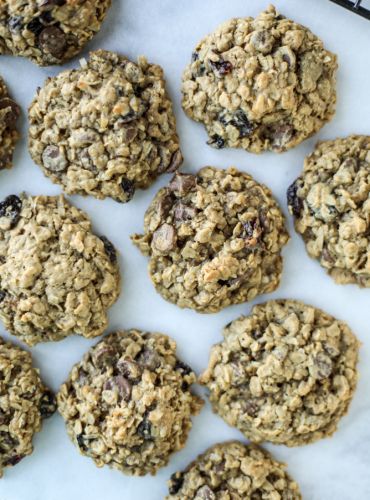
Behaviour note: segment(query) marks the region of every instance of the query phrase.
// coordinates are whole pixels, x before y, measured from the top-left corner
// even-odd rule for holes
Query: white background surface
[[[170,92],[174,101],[182,147],[185,158],[184,170],[194,171],[207,164],[222,167],[233,165],[252,174],[271,188],[286,214],[285,191],[302,169],[304,156],[310,152],[318,139],[327,139],[352,133],[370,133],[370,23],[325,0],[276,0],[275,4],[284,14],[308,26],[325,41],[327,48],[339,55],[338,109],[334,120],[315,137],[292,151],[281,155],[267,154],[257,156],[241,151],[226,150],[216,151],[205,144],[207,139],[203,127],[187,119],[180,107],[180,83],[182,71],[199,39],[230,17],[255,15],[267,6],[267,2],[260,0],[113,0],[114,5],[100,33],[88,47],[115,50],[134,58],[141,53],[164,67]],[[306,500],[365,500],[370,498],[370,290],[361,290],[354,286],[336,286],[316,262],[309,259],[300,238],[295,234],[289,217],[289,225],[292,238],[284,252],[285,264],[281,287],[267,298],[291,297],[319,306],[347,322],[363,342],[360,365],[361,378],[349,415],[343,419],[335,436],[312,445],[289,449],[283,446],[266,446],[277,458],[287,462],[291,473],[300,486]],[[230,428],[218,417],[212,414],[208,404],[196,419],[186,448],[172,457],[170,464],[154,477],[134,478],[106,468],[98,470],[90,459],[80,456],[68,438],[61,417],[57,415],[47,422],[34,441],[35,452],[11,470],[7,469],[0,483],[0,500],[160,500],[167,494],[166,482],[172,472],[183,468],[210,445],[222,440],[243,437],[239,432]],[[147,262],[130,243],[129,234],[142,230],[143,214],[154,194],[169,179],[164,177],[146,192],[139,192],[130,204],[122,205],[110,200],[99,201],[92,198],[72,197],[75,204],[90,213],[97,233],[106,235],[119,248],[123,285],[121,297],[111,310],[109,330],[132,327],[167,333],[177,339],[179,355],[199,373],[206,366],[210,346],[220,340],[222,327],[240,314],[249,312],[252,304],[239,305],[212,315],[201,315],[166,303],[154,290],[147,275]],[[0,72],[23,109],[22,124],[23,140],[17,148],[13,170],[0,172],[0,198],[24,190],[30,194],[57,194],[61,189],[50,182],[32,162],[26,148],[26,110],[36,90],[48,75],[59,73],[60,68],[40,68],[20,58],[0,57]],[[72,366],[94,342],[73,336],[61,342],[40,345],[32,349],[35,361],[47,383],[56,391],[66,378]],[[67,66],[77,66],[78,58]],[[257,303],[268,297],[259,297]]]

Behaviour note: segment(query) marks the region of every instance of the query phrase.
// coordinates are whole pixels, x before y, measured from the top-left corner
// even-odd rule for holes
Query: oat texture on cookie
[[[155,474],[159,468],[166,465],[171,454],[183,448],[191,428],[191,417],[200,411],[203,401],[191,392],[190,386],[197,380],[191,368],[176,357],[176,343],[167,335],[130,330],[109,334],[86,354],[81,362],[74,366],[66,383],[62,386],[58,395],[58,408],[66,423],[68,434],[81,453],[92,458],[98,467],[108,465],[125,473],[135,475]]]
[[[318,309],[293,300],[274,300],[254,307],[250,315],[238,318],[225,327],[223,341],[212,348],[208,367],[200,378],[200,382],[208,387],[213,408],[228,424],[236,427],[254,442],[269,441],[290,446],[307,444],[332,435],[336,431],[339,420],[346,414],[357,384],[357,366],[359,342],[346,324]]]
[[[331,277],[339,284],[355,283],[361,287],[370,287],[370,163],[370,136],[351,136],[346,138],[322,142],[318,144],[312,154],[305,159],[303,172],[289,188],[287,194],[289,209],[295,219],[295,229],[303,238],[309,255],[318,260]]]
[[[25,57],[42,66],[61,64],[67,61],[80,52],[88,41],[98,32],[111,4],[111,0],[31,0],[27,1],[11,0],[0,0],[0,54],[8,54]]]
[[[0,317],[9,331],[31,346],[39,342],[58,340],[72,334],[79,334],[89,338],[95,337],[101,334],[107,326],[107,310],[116,300],[120,291],[120,279],[116,253],[114,248],[107,238],[93,235],[90,221],[86,214],[68,203],[64,196],[54,197],[42,196],[10,195],[0,203]]]
[[[29,134],[29,147],[32,158],[52,181],[61,185],[66,192],[94,196],[100,199],[110,197],[121,202],[131,201],[136,188],[148,188],[161,173],[176,171],[182,162],[172,105],[166,91],[163,71],[160,66],[149,64],[143,56],[135,63],[115,53],[100,50],[90,54],[89,61],[83,61],[80,69],[63,72],[53,78],[49,78],[37,94],[29,110],[30,129]]]
[[[308,29],[278,14],[271,5],[267,10],[255,18],[235,18],[222,24],[218,29],[199,42],[183,75],[183,108],[189,117],[204,124],[209,136],[209,144],[215,148],[236,147],[257,153],[269,150],[280,152],[290,149],[318,131],[334,115],[336,99],[335,78],[337,66],[336,56],[324,48],[322,41]]]
[[[184,471],[173,474],[169,482],[169,494],[165,500],[225,500],[229,499],[238,500],[254,499],[289,500],[301,500],[302,497],[298,486],[286,472],[285,465],[277,461],[266,451],[255,445],[246,445],[237,441],[218,444],[210,448],[187,467]]]
[[[150,256],[149,273],[156,289],[165,299],[178,305],[209,313],[218,311],[227,306],[251,300],[259,294],[272,292],[279,286],[282,270],[282,249],[289,239],[283,214],[267,187],[258,183],[249,175],[232,168],[221,170],[211,167],[204,167],[196,175],[176,173],[169,185],[158,192],[144,216],[144,235],[133,235],[133,241],[143,254]]]
[[[38,370],[33,367],[31,354],[16,346],[6,342],[0,337],[0,477],[2,477],[5,468],[14,466],[33,451],[32,439],[35,433],[41,431],[42,420],[51,416],[56,408],[54,395],[45,387],[40,378]]]
[[[17,120],[20,114],[20,109],[16,102],[9,95],[8,90],[2,78],[0,76],[0,170],[12,167],[12,161],[14,149],[19,136],[16,125]]]

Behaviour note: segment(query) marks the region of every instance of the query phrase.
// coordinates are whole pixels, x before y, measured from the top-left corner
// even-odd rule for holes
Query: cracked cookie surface
[[[20,109],[16,102],[9,95],[8,90],[2,78],[0,76],[0,170],[12,167],[12,162],[13,154],[17,140],[19,139],[19,134],[17,130],[16,123],[20,113]]]
[[[202,400],[190,391],[190,386],[197,380],[190,367],[176,358],[176,342],[166,335],[130,330],[116,332],[107,336],[87,353],[81,362],[74,366],[67,382],[62,386],[58,395],[58,409],[66,422],[68,434],[81,453],[92,458],[98,467],[108,465],[125,473],[135,475],[155,474],[159,468],[166,465],[171,454],[183,448],[191,428],[191,417],[199,412],[203,404]]]
[[[136,188],[148,188],[161,173],[174,172],[182,164],[182,159],[171,102],[166,91],[163,71],[160,66],[150,64],[142,57],[135,63],[115,53],[100,50],[91,53],[88,61],[83,62],[80,69],[62,72],[54,78],[48,79],[33,101],[29,111],[30,128],[29,133],[29,150],[34,161],[53,182],[60,184],[68,194],[92,195],[100,199],[110,197],[121,202],[131,201]]]
[[[91,222],[85,213],[69,204],[63,196],[56,197],[38,196],[33,197],[10,195],[0,203],[0,317],[9,331],[28,344],[33,345],[39,342],[59,340],[69,335],[78,334],[91,338],[100,335],[108,325],[107,310],[116,300],[120,291],[120,280],[116,254],[114,247],[105,237],[98,237],[92,233]]]
[[[295,218],[295,229],[303,237],[308,254],[319,261],[321,265],[338,284],[354,283],[362,287],[370,287],[370,136],[352,136],[345,138],[322,142],[317,145],[313,153],[305,159],[303,172],[289,188],[287,193],[289,209]]]
[[[167,300],[181,307],[188,307],[201,312],[215,312],[227,306],[251,300],[259,294],[272,292],[278,287],[282,271],[281,249],[290,239],[285,227],[285,218],[268,188],[258,183],[249,175],[232,168],[221,170],[206,166],[195,175],[185,174],[176,174],[168,186],[159,191],[145,214],[143,235],[133,235],[132,240],[142,253],[150,257],[149,272],[154,285],[159,293]]]
[[[35,433],[41,431],[42,420],[51,416],[56,408],[54,396],[44,385],[41,380],[37,369],[33,368],[31,354],[16,346],[6,342],[0,337],[0,477],[2,477],[4,468],[14,466],[33,451],[32,440]]]
[[[246,445],[237,441],[218,444],[208,449],[205,453],[201,455],[183,471],[173,474],[169,482],[169,494],[165,499],[170,500],[241,500],[259,498],[287,500],[298,500],[302,498],[297,484],[290,477],[285,470],[285,465],[277,461],[266,451],[255,445]]]
[[[98,32],[111,4],[111,0],[31,0],[27,1],[17,0],[2,0],[0,7],[0,54],[8,54],[25,57],[42,66],[61,64],[67,61],[80,52],[88,41]]]
[[[336,99],[335,78],[337,66],[336,56],[324,48],[321,40],[306,28],[278,14],[274,7],[270,7],[256,18],[236,18],[224,23],[214,32],[203,39],[196,47],[190,64],[183,74],[183,108],[189,117],[204,124],[209,136],[209,144],[215,148],[236,147],[257,153],[269,150],[280,152],[290,149],[318,131],[334,115]]]
[[[319,309],[291,300],[274,300],[254,307],[250,315],[238,318],[224,328],[224,341],[212,347],[208,369],[200,376],[200,382],[208,387],[213,408],[228,424],[236,427],[254,442],[268,441],[289,446],[308,444],[333,434],[341,417],[346,414],[357,384],[357,366],[359,343],[347,325]]]

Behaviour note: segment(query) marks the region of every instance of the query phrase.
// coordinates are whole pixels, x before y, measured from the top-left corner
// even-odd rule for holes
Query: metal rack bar
[[[370,20],[370,10],[365,8],[361,5],[363,1],[364,0],[357,0],[353,1],[347,0],[329,0],[357,14],[369,20]]]

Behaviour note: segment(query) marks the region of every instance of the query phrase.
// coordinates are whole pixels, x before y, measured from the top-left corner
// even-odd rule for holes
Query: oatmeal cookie
[[[92,233],[91,222],[85,213],[69,204],[63,196],[55,197],[42,196],[28,197],[24,194],[19,197],[15,195],[8,196],[0,205],[0,317],[9,331],[31,346],[39,342],[59,340],[71,334],[79,334],[90,339],[101,334],[107,326],[107,310],[117,299],[120,289],[120,282],[116,251],[107,238],[97,236]]]
[[[92,195],[101,199],[109,197],[121,202],[131,201],[136,188],[148,188],[161,173],[176,171],[182,162],[172,105],[166,91],[163,71],[159,66],[150,64],[142,57],[135,63],[122,56],[106,51],[91,52],[89,61],[83,61],[80,69],[63,72],[53,78],[49,78],[32,103],[29,112],[29,147],[32,158],[52,181],[61,185],[66,192],[72,194]]]
[[[0,54],[8,54],[25,57],[42,66],[62,64],[80,52],[88,41],[98,32],[111,4],[111,0],[31,0],[27,1],[15,0],[0,0]]]
[[[174,473],[169,482],[169,494],[165,499],[170,500],[240,500],[251,499],[298,500],[302,498],[298,486],[285,471],[285,465],[273,459],[269,453],[256,445],[246,445],[237,441],[218,444],[210,448],[187,467],[186,471]]]
[[[208,387],[213,408],[228,424],[236,427],[254,442],[268,441],[289,446],[308,444],[333,434],[341,417],[346,414],[357,384],[357,369],[359,342],[345,323],[318,309],[293,300],[273,300],[266,303],[255,306],[249,316],[238,318],[225,327],[223,341],[212,348],[208,368],[200,378],[200,382]]]
[[[278,287],[282,271],[281,250],[289,238],[285,225],[285,219],[270,191],[267,187],[258,183],[249,175],[232,168],[221,170],[211,167],[204,167],[197,175],[176,174],[168,186],[158,192],[146,213],[144,223],[144,235],[134,235],[132,239],[144,255],[150,256],[149,273],[156,289],[165,299],[182,307],[188,307],[204,313],[216,312],[227,306],[251,300],[259,294],[272,292]]]
[[[35,433],[41,431],[42,420],[51,416],[56,408],[54,396],[44,385],[41,380],[37,369],[33,368],[31,354],[16,346],[5,342],[0,336],[0,477],[2,477],[4,468],[17,464],[33,451],[32,440]]]
[[[81,362],[74,366],[68,380],[61,388],[57,398],[59,411],[65,420],[69,436],[82,454],[91,457],[98,467],[108,465],[125,473],[135,475],[155,474],[159,468],[166,465],[172,453],[183,448],[192,425],[191,417],[200,411],[203,401],[190,391],[190,386],[197,380],[191,368],[176,358],[176,342],[165,335],[130,330],[116,332],[107,336],[87,353]]]
[[[370,287],[370,136],[351,136],[351,137],[318,143],[312,154],[306,158],[303,171],[296,181],[289,187],[287,194],[290,212],[294,215],[296,231],[303,236],[308,254],[319,262],[333,279],[340,284],[355,283],[361,287]]]
[[[19,138],[19,134],[16,127],[16,123],[20,113],[20,108],[13,99],[9,96],[8,90],[2,78],[0,76],[0,170],[12,167],[12,162],[13,154],[16,143]]]
[[[196,46],[191,62],[184,72],[182,89],[183,95],[183,108],[189,117],[204,124],[209,136],[209,144],[215,148],[238,147],[257,154],[267,150],[282,152],[295,146],[318,131],[323,125],[331,119],[335,111],[336,96],[335,79],[337,64],[336,56],[323,48],[323,42],[308,29],[278,14],[274,7],[270,7],[256,18],[235,18],[221,25],[216,31],[205,38]]]

